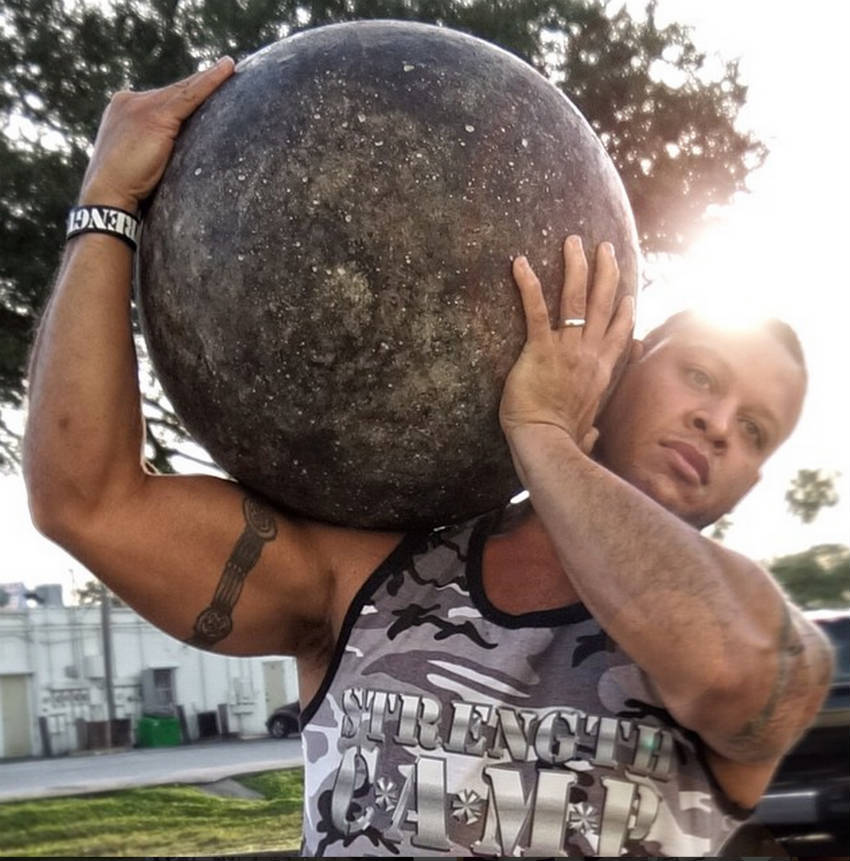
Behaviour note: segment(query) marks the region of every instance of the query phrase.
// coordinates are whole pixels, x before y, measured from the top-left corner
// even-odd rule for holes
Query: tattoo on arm
[[[276,537],[277,529],[271,510],[247,496],[242,504],[245,521],[245,528],[237,541],[225,566],[210,605],[200,613],[195,622],[192,635],[185,642],[194,646],[208,648],[229,635],[232,629],[232,611],[240,596],[244,581],[259,559],[265,544]]]
[[[736,734],[734,741],[742,745],[758,743],[765,729],[774,717],[781,699],[787,690],[794,660],[803,654],[805,649],[793,620],[789,606],[783,602],[783,614],[778,643],[778,664],[775,678],[767,701],[759,713],[744,726],[740,732]]]

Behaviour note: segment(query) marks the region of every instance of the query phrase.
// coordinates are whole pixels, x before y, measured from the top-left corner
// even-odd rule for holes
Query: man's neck
[[[575,603],[578,599],[569,578],[556,554],[553,542],[532,507],[528,505],[528,510],[509,523],[506,531],[490,538],[485,547],[482,565],[482,576],[486,595],[494,606],[505,612],[516,614],[557,608]]]

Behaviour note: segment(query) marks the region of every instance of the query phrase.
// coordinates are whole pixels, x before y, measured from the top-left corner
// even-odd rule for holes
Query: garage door
[[[2,747],[0,754],[3,758],[32,755],[29,703],[29,677],[25,675],[0,675],[0,724],[2,728]]]

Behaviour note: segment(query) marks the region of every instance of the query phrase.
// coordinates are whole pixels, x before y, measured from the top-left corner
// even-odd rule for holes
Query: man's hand
[[[118,206],[132,212],[153,190],[163,174],[182,123],[214,91],[233,73],[234,65],[232,58],[224,57],[216,65],[169,86],[146,92],[119,92],[113,96],[101,122],[91,159],[84,178],[79,203],[84,204],[98,204]]]
[[[500,406],[500,421],[507,438],[522,428],[538,425],[550,425],[562,429],[587,453],[596,437],[593,423],[601,398],[608,386],[613,368],[628,342],[634,319],[634,300],[627,295],[614,307],[619,272],[612,246],[608,242],[599,245],[593,286],[588,297],[588,268],[580,238],[572,235],[564,244],[565,278],[561,296],[559,324],[552,329],[540,284],[525,257],[515,258],[512,272],[519,288],[527,325],[527,341],[521,354],[507,378]],[[586,318],[585,326],[562,327],[561,320]]]

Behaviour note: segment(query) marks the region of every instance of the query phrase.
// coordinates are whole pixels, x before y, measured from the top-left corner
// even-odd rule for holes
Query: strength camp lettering
[[[380,829],[384,840],[400,843],[406,830],[413,846],[440,851],[449,850],[450,817],[468,825],[484,820],[482,836],[468,846],[472,855],[562,855],[568,830],[580,830],[585,839],[595,839],[597,855],[618,857],[625,840],[643,840],[658,815],[662,801],[651,780],[669,780],[674,766],[674,739],[668,730],[627,719],[595,716],[573,709],[527,710],[460,701],[451,702],[445,714],[441,702],[431,697],[352,687],[343,692],[341,738],[348,743],[333,783],[330,811],[333,827],[348,838],[377,825],[377,819],[391,818],[388,826]],[[447,792],[447,753],[479,758],[479,772],[487,791],[480,793],[481,784]],[[596,769],[605,794],[599,811],[572,797],[581,772]],[[386,764],[391,745],[400,745],[414,756],[412,764]],[[374,790],[373,803],[366,800],[369,786]],[[532,770],[519,763],[538,763]]]
[[[137,237],[139,222],[131,215],[121,210],[109,207],[88,206],[73,209],[69,214],[67,222],[67,230],[69,234],[87,230],[108,231],[122,235],[134,243],[137,242]]]

